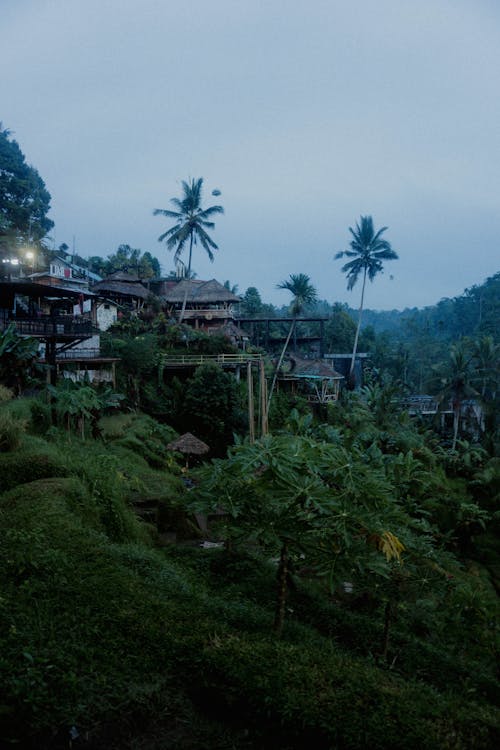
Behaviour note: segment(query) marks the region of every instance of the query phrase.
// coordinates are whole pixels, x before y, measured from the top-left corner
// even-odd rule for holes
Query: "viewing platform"
[[[164,368],[196,367],[205,364],[217,364],[223,367],[229,367],[251,363],[257,363],[261,362],[263,358],[262,354],[249,354],[243,352],[235,354],[222,354],[216,355],[194,354],[178,355],[174,354],[170,355],[165,354],[160,357],[160,367]]]

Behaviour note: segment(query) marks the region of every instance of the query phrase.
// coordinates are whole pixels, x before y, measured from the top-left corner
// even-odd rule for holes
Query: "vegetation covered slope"
[[[295,555],[290,566],[286,617],[281,639],[273,634],[277,567],[269,534],[240,546],[233,523],[231,550],[204,550],[181,544],[159,547],[158,529],[137,520],[131,505],[152,495],[168,510],[170,528],[189,529],[189,513],[195,503],[165,450],[168,429],[137,413],[106,418],[101,424],[102,438],[81,440],[50,426],[43,439],[35,435],[29,402],[21,399],[3,405],[0,414],[11,433],[0,456],[1,594],[0,610],[1,736],[4,743],[38,748],[66,747],[72,737],[84,747],[272,748],[298,748],[307,744],[320,748],[488,748],[494,745],[498,724],[495,700],[493,620],[495,605],[488,569],[481,563],[482,522],[487,526],[493,483],[473,469],[476,494],[468,495],[463,476],[451,477],[411,426],[390,418],[385,425],[365,403],[351,403],[329,415],[330,426],[319,427],[296,416],[283,428],[287,434],[311,447],[341,442],[366,482],[384,472],[383,484],[393,488],[398,509],[404,505],[409,518],[429,518],[450,574],[444,599],[442,585],[400,586],[389,646],[384,654],[384,608],[392,578],[370,578],[370,572],[357,569],[355,554],[335,586],[328,588],[312,560]],[[356,587],[351,595],[343,584],[347,574]],[[234,457],[228,457],[226,470],[233,472]],[[200,476],[198,489],[209,486]],[[360,547],[354,530],[353,550]],[[257,481],[265,477],[257,465]],[[435,575],[446,582],[446,572]]]

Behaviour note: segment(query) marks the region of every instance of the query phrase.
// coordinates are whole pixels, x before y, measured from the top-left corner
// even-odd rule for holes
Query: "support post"
[[[261,359],[260,366],[260,393],[261,415],[261,436],[264,436],[268,434],[268,416],[267,407],[268,403],[267,394],[267,382],[265,376],[264,363]]]
[[[248,410],[249,432],[249,440],[252,445],[255,441],[255,433],[254,410],[253,378],[253,375],[251,362],[248,362],[247,367],[247,377],[248,399]]]

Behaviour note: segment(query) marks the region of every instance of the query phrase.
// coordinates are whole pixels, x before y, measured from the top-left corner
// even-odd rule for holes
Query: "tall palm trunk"
[[[353,376],[354,372],[356,355],[361,324],[364,301],[365,288],[366,282],[367,271],[366,267],[364,268],[361,300],[358,315],[358,320],[354,343],[350,369],[349,374],[349,380],[354,386],[355,380]]]
[[[268,414],[276,382],[278,375],[280,369],[287,349],[292,335],[296,324],[296,318],[294,318],[291,325],[276,368],[274,374],[269,395],[267,406],[267,412]]]
[[[193,232],[191,232],[190,239],[189,255],[188,268],[186,276],[186,281],[188,281],[190,277],[191,267],[192,252],[193,240]],[[182,323],[184,316],[187,302],[188,286],[186,283],[186,287],[182,307],[180,316],[179,323]]]

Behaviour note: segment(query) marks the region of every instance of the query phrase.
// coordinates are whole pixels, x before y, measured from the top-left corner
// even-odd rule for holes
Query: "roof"
[[[45,284],[32,282],[25,279],[18,279],[20,280],[0,281],[0,292],[2,291],[29,296],[33,296],[50,298],[57,297],[68,297],[79,298],[82,294],[86,298],[91,298],[97,296],[90,292],[86,289],[82,290],[61,286],[53,286]]]
[[[314,359],[308,360],[302,359],[292,354],[289,358],[291,366],[289,371],[283,372],[282,377],[294,379],[296,378],[330,380],[339,380],[345,377],[336,371],[327,363],[323,360]]]
[[[201,455],[205,454],[210,450],[208,445],[193,435],[189,431],[174,441],[171,442],[166,446],[168,450],[178,451],[186,454]]]
[[[115,272],[106,276],[104,281],[118,281],[128,283],[136,283],[141,281],[138,276],[122,270],[119,270]]]
[[[68,255],[64,256],[58,255],[53,258],[51,262],[58,261],[63,264],[72,269],[80,273],[85,277],[95,281],[103,280],[101,276],[89,270],[87,267],[81,266],[68,259],[72,257],[72,255]]]
[[[88,279],[83,279],[72,276],[68,278],[55,275],[50,273],[50,271],[42,271],[30,274],[29,274],[27,278],[35,279],[39,279],[43,278],[61,280],[61,279],[66,282],[78,285],[78,284],[88,286]]]
[[[116,280],[110,276],[93,286],[93,291],[99,293],[116,294],[122,296],[128,296],[142,299],[146,299],[150,294],[146,288],[139,282],[125,281]]]
[[[231,321],[227,321],[220,328],[220,332],[224,335],[232,337],[243,340],[249,340],[249,335],[244,330],[237,326]]]
[[[206,281],[187,279],[183,279],[177,282],[173,282],[172,288],[166,290],[162,296],[166,302],[175,303],[184,303],[185,296],[187,291],[186,302],[194,304],[214,304],[220,302],[240,302],[241,298],[233,293],[214,279]]]

